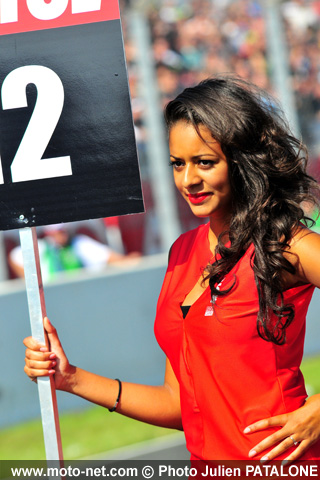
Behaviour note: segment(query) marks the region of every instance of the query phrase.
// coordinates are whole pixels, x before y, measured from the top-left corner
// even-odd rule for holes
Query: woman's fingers
[[[281,453],[292,446],[293,442],[291,440],[289,445],[286,439],[288,435],[285,428],[281,428],[281,429],[274,433],[268,436],[258,444],[250,450],[249,454],[249,458],[255,457],[264,451],[270,448],[277,444],[277,446],[272,452],[281,450]],[[264,419],[263,419],[248,426],[244,431],[244,433],[248,434],[258,431],[265,430],[272,427],[279,426],[283,426],[287,424],[288,418],[287,414],[280,415]],[[277,455],[273,455],[269,457],[273,458]],[[280,441],[282,446],[279,447]],[[270,451],[267,456],[271,455]],[[267,461],[269,458],[265,458]]]
[[[303,440],[297,447],[289,456],[284,459],[282,463],[287,465],[287,464],[291,463],[301,457],[306,450],[310,447],[310,442],[307,440]]]
[[[44,327],[47,335],[49,348],[43,345],[40,345],[36,340],[31,337],[28,337],[23,341],[27,348],[25,356],[25,366],[24,371],[33,382],[38,377],[49,376],[55,374],[54,378],[56,389],[66,389],[67,382],[66,378],[70,375],[70,365],[61,344],[56,330],[46,316],[44,319]]]
[[[252,449],[250,450],[249,455],[249,459],[258,455],[262,452],[270,448],[276,444],[277,444],[286,438],[287,436],[283,430],[284,429],[278,430],[280,431],[273,433],[275,434],[270,435],[263,440]],[[291,439],[290,444],[285,448],[287,448],[291,447],[293,443]]]
[[[262,462],[266,462],[280,456],[294,445],[294,443],[293,438],[292,440],[290,436],[285,438],[278,445],[260,459]],[[255,450],[259,452],[259,453],[269,447],[259,448],[261,447],[259,447]],[[273,445],[268,445],[271,446]]]
[[[252,433],[257,431],[264,430],[271,427],[277,426],[281,426],[285,425],[288,419],[288,415],[286,414],[276,416],[272,417],[261,420],[250,425],[245,428],[244,431],[245,434]]]
[[[50,349],[58,354],[59,356],[62,355],[64,356],[64,352],[58,336],[57,330],[55,328],[51,323],[48,318],[49,317],[45,317],[44,320],[44,327],[47,333],[48,338],[50,345]]]
[[[36,341],[33,337],[29,336],[30,337],[26,337],[23,341],[23,343],[28,349],[36,351],[40,351],[40,349],[45,350],[43,351],[48,351],[48,348],[44,345],[40,344],[37,340]]]
[[[55,372],[55,370],[51,368],[51,369],[32,369],[25,365],[24,370],[25,372],[32,380],[37,377],[49,376],[54,374]]]
[[[282,455],[289,449],[294,445],[294,439],[290,437],[287,437],[280,443],[274,448],[261,458],[260,461],[264,463],[275,459]],[[300,458],[303,454],[310,446],[310,440],[304,440],[296,446],[296,448],[283,460],[283,464],[288,464]]]
[[[24,371],[32,380],[36,377],[41,376],[47,376],[55,373],[55,368],[57,364],[57,354],[49,349],[46,345],[41,344],[31,336],[27,337],[23,342],[27,348],[25,354],[25,366]],[[44,320],[44,326],[49,338],[49,340],[58,351],[58,354],[62,349],[56,330],[46,317]],[[53,348],[51,344],[49,348]]]
[[[44,327],[47,333],[50,344],[50,351],[46,345],[40,344],[37,340],[30,336],[25,338],[23,341],[24,345],[27,347],[26,352],[26,358],[40,361],[51,360],[56,359],[57,355],[64,354],[57,332],[46,316],[44,319]]]
[[[283,427],[268,436],[250,450],[249,455],[249,459],[262,454],[261,462],[272,460],[278,458],[279,456],[284,457],[288,451],[285,461],[290,462],[297,460],[308,448],[320,439],[320,425],[319,421],[320,415],[320,393],[309,398],[303,406],[290,413],[264,419],[248,426],[243,432],[248,434],[271,427]],[[263,454],[267,449],[267,453]]]
[[[54,368],[56,367],[57,363],[55,359],[56,357],[55,353],[47,352],[34,351],[27,348],[25,359],[25,366],[24,370],[31,379],[38,376],[47,376],[55,372]]]
[[[47,317],[45,317],[43,322],[44,326],[46,332],[50,343],[50,350],[57,349],[62,349],[60,341],[56,330]],[[41,344],[31,336],[25,338],[23,342],[26,347],[31,350],[36,351],[41,351],[45,352],[49,351],[48,346]]]
[[[56,354],[52,352],[47,352],[35,351],[27,348],[25,352],[25,355],[26,359],[40,361],[46,361],[53,360],[56,358]]]
[[[27,358],[25,358],[25,363],[29,369],[35,370],[42,369],[46,369],[48,370],[55,367],[57,363],[56,361],[48,360],[50,361],[45,361],[31,360]]]

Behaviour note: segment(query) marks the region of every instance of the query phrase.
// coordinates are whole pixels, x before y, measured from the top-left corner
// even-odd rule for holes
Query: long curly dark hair
[[[259,311],[257,321],[257,331],[262,338],[280,345],[286,342],[286,329],[294,318],[294,305],[284,303],[282,274],[282,270],[295,274],[295,268],[283,255],[301,221],[307,222],[312,220],[305,216],[301,203],[305,201],[317,203],[315,192],[318,187],[317,182],[306,173],[308,155],[306,147],[292,135],[276,102],[265,93],[242,79],[231,76],[221,76],[205,80],[196,86],[186,89],[165,107],[165,118],[169,130],[179,119],[193,124],[200,135],[198,125],[203,125],[209,129],[214,139],[219,142],[228,162],[233,201],[232,216],[228,231],[220,235],[216,249],[221,258],[207,269],[212,295],[225,295],[227,291],[219,290],[215,287],[233,267],[252,242],[255,250],[252,262],[259,298]],[[223,240],[228,233],[231,245],[225,248]]]

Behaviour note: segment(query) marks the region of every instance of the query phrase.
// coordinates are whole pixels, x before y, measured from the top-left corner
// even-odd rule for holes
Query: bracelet
[[[120,380],[119,379],[115,379],[117,382],[118,380],[119,388],[118,395],[116,401],[114,405],[111,409],[107,409],[110,411],[108,412],[113,412],[117,409],[120,399],[122,388],[122,384]]]

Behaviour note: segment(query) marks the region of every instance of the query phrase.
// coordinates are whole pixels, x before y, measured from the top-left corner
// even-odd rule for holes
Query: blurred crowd
[[[155,69],[162,107],[184,88],[194,84],[212,75],[229,72],[239,75],[275,95],[272,87],[270,62],[268,56],[268,44],[265,9],[268,2],[260,0],[153,0],[149,1],[137,0],[122,1],[125,45],[134,118],[142,168],[145,154],[144,144],[147,140],[148,133],[144,126],[144,115],[145,107],[141,93],[141,87],[137,60],[139,53],[130,28],[130,7],[140,8],[148,18]],[[279,8],[287,42],[289,71],[302,137],[310,151],[310,173],[320,180],[320,54],[320,0],[279,0]],[[194,220],[180,201],[179,208],[183,230],[193,227]],[[145,199],[148,210],[152,210],[152,196],[147,179],[145,186]],[[311,212],[316,219],[317,212]]]
[[[158,84],[163,105],[182,89],[214,74],[232,72],[273,93],[270,80],[270,66],[268,62],[265,11],[267,1],[257,0],[158,0],[144,3],[151,29],[153,54],[156,68]],[[319,53],[320,41],[320,0],[299,0],[279,1],[288,44],[290,72],[302,134],[314,157],[320,156],[320,57]],[[143,103],[139,95],[139,73],[137,69],[137,53],[134,39],[130,37],[130,11],[127,4],[122,7],[123,13],[126,51],[135,122],[137,127],[139,140],[144,137],[143,126]]]
[[[116,232],[119,241],[111,246],[120,253],[138,252],[142,254],[155,253],[160,250],[159,234],[148,171],[145,146],[148,136],[144,123],[145,108],[139,76],[137,44],[132,36],[131,21],[131,8],[142,7],[150,26],[150,36],[158,86],[161,102],[159,109],[183,89],[207,77],[220,73],[232,72],[273,93],[268,56],[265,11],[267,1],[253,0],[120,0],[134,121],[139,152],[145,202],[147,213],[143,215],[134,215],[117,219],[106,220],[107,232]],[[280,8],[287,40],[290,74],[303,140],[307,143],[310,153],[310,172],[320,180],[320,0],[279,0]],[[194,219],[178,197],[182,230],[194,227]],[[309,212],[311,216],[316,216],[317,212]],[[105,238],[98,238],[105,244]]]

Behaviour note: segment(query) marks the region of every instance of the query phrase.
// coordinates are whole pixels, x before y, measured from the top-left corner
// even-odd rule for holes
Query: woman
[[[56,332],[46,318],[45,325],[51,345],[50,351],[29,337],[24,342],[27,347],[25,372],[33,379],[38,376],[54,375],[56,387],[138,420],[162,426],[183,429],[192,459],[260,459],[264,461],[275,459],[320,459],[320,395],[314,395],[308,401],[299,367],[302,358],[305,316],[315,286],[320,287],[320,236],[312,232],[300,222],[305,219],[300,203],[314,200],[312,189],[316,189],[316,182],[305,173],[305,148],[290,135],[270,103],[253,87],[241,80],[227,77],[206,80],[195,87],[187,89],[166,107],[165,115],[168,127],[171,161],[176,186],[196,216],[209,218],[209,223],[180,236],[171,249],[168,268],[159,299],[155,327],[156,336],[167,357],[164,385],[158,387],[123,383],[95,375],[70,365],[63,351]]]

